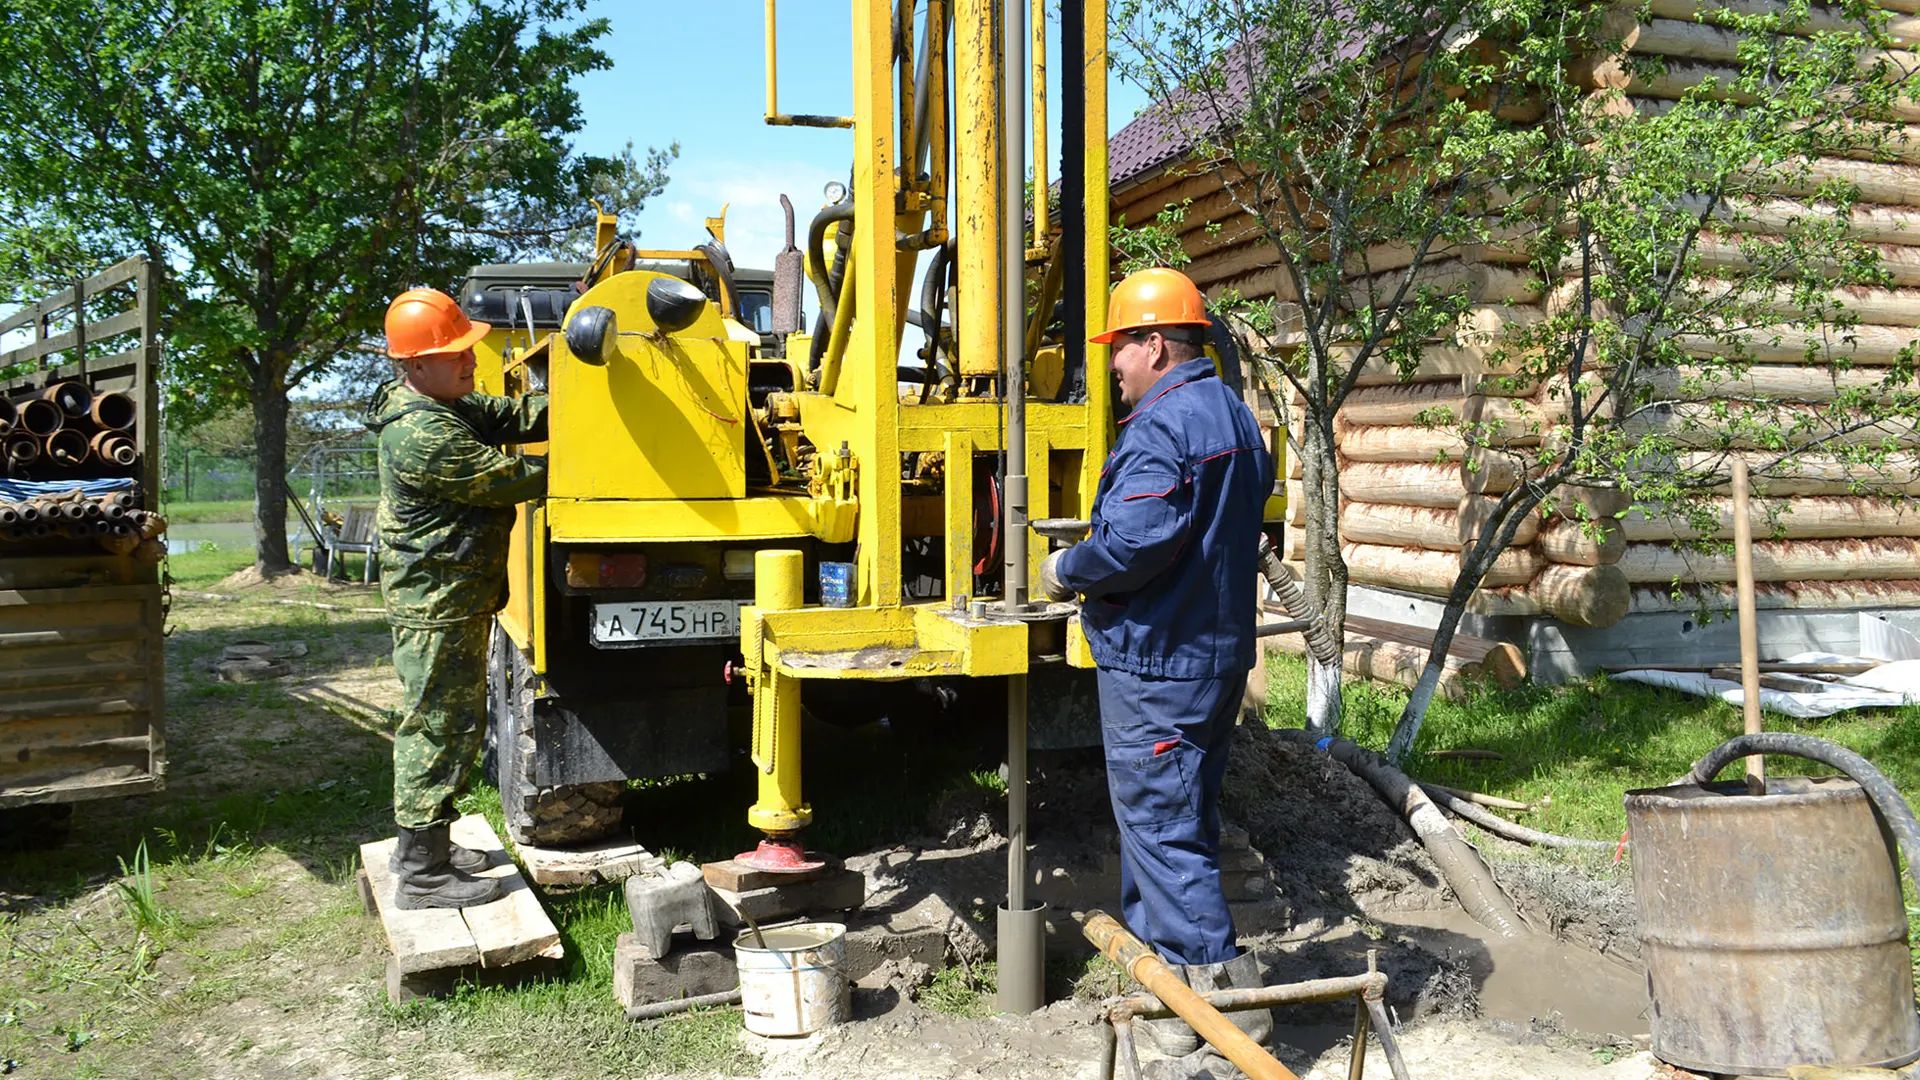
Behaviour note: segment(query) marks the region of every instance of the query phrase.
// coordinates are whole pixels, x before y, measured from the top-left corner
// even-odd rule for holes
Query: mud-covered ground
[[[384,1000],[384,944],[378,924],[362,915],[351,884],[356,845],[385,831],[389,710],[397,699],[384,623],[368,613],[179,598],[168,643],[169,790],[157,798],[81,804],[65,848],[0,854],[0,1075],[32,1077],[479,1077],[744,1075],[772,1078],[1097,1076],[1099,996],[1123,988],[1076,937],[1073,916],[1116,902],[1111,818],[1097,757],[1062,755],[1037,762],[1033,802],[1035,893],[1050,906],[1056,970],[1070,972],[1056,1003],[1035,1017],[966,1017],[942,991],[962,967],[980,974],[1004,880],[1003,810],[984,788],[952,790],[883,850],[902,854],[894,880],[874,871],[876,905],[899,892],[933,896],[959,915],[946,972],[914,972],[889,993],[860,995],[857,1021],[810,1039],[776,1042],[743,1035],[737,1012],[719,1011],[636,1028],[622,1019],[607,984],[607,957],[626,916],[606,895],[549,897],[574,961],[559,981],[395,1009]],[[1491,942],[1460,914],[1420,846],[1366,786],[1317,753],[1248,730],[1236,747],[1224,811],[1265,857],[1272,890],[1236,910],[1272,982],[1355,973],[1373,959],[1388,976],[1402,1047],[1415,1077],[1648,1077],[1654,1065],[1638,1048],[1640,976],[1618,958],[1632,959],[1618,884],[1596,884],[1588,869],[1489,847],[1496,872],[1541,933],[1528,943]],[[1303,1077],[1346,1076],[1352,1013],[1324,1006],[1282,1013],[1274,1050]],[[292,677],[263,685],[220,685],[196,665],[240,637],[306,644]],[[377,602],[365,589],[292,589],[280,583],[246,591],[363,607]],[[1371,1056],[1367,1075],[1386,1076],[1385,1063]]]

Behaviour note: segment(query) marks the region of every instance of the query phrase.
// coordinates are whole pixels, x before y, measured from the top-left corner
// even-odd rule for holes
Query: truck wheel
[[[489,682],[490,711],[494,725],[493,752],[505,818],[511,838],[518,844],[545,847],[563,847],[599,839],[615,831],[622,822],[624,785],[616,782],[541,787],[535,780],[536,749],[532,721],[538,683],[523,654],[496,624]]]

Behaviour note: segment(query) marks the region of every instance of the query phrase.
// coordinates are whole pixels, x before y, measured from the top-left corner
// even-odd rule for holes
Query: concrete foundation
[[[1529,677],[1536,683],[1555,684],[1589,675],[1603,667],[1617,665],[1701,665],[1739,662],[1739,635],[1736,614],[1729,609],[1704,620],[1694,613],[1632,613],[1616,625],[1601,629],[1571,626],[1549,617],[1488,617],[1469,614],[1461,619],[1460,632],[1479,637],[1515,643],[1527,655]],[[1764,609],[1756,612],[1760,658],[1777,659],[1811,650],[1853,656],[1860,650],[1860,614],[1882,617],[1899,628],[1920,634],[1920,610],[1864,608],[1836,610]],[[1438,598],[1354,584],[1349,590],[1348,613],[1431,629],[1438,624],[1445,604]]]

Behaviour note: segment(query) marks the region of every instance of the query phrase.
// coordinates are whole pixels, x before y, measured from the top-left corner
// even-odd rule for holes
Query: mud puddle
[[[1397,911],[1381,923],[1391,934],[1404,937],[1465,968],[1476,984],[1481,1017],[1523,1025],[1545,1024],[1561,1030],[1628,1039],[1648,1031],[1646,982],[1643,972],[1571,942],[1538,933],[1511,940],[1492,935],[1457,908],[1426,911]]]

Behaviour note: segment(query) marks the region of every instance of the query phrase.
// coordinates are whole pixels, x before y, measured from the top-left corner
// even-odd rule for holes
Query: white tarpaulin
[[[1920,702],[1920,659],[1903,659],[1886,662],[1858,675],[1838,676],[1821,690],[1790,691],[1761,687],[1760,702],[1762,709],[1800,718],[1818,718],[1853,709],[1891,707]],[[1744,706],[1743,689],[1739,682],[1710,677],[1706,672],[1647,669],[1616,673],[1611,678],[1669,688],[1697,696],[1718,698],[1737,707]],[[1782,663],[1805,664],[1859,663],[1862,658],[1825,653],[1805,653],[1785,658]]]

